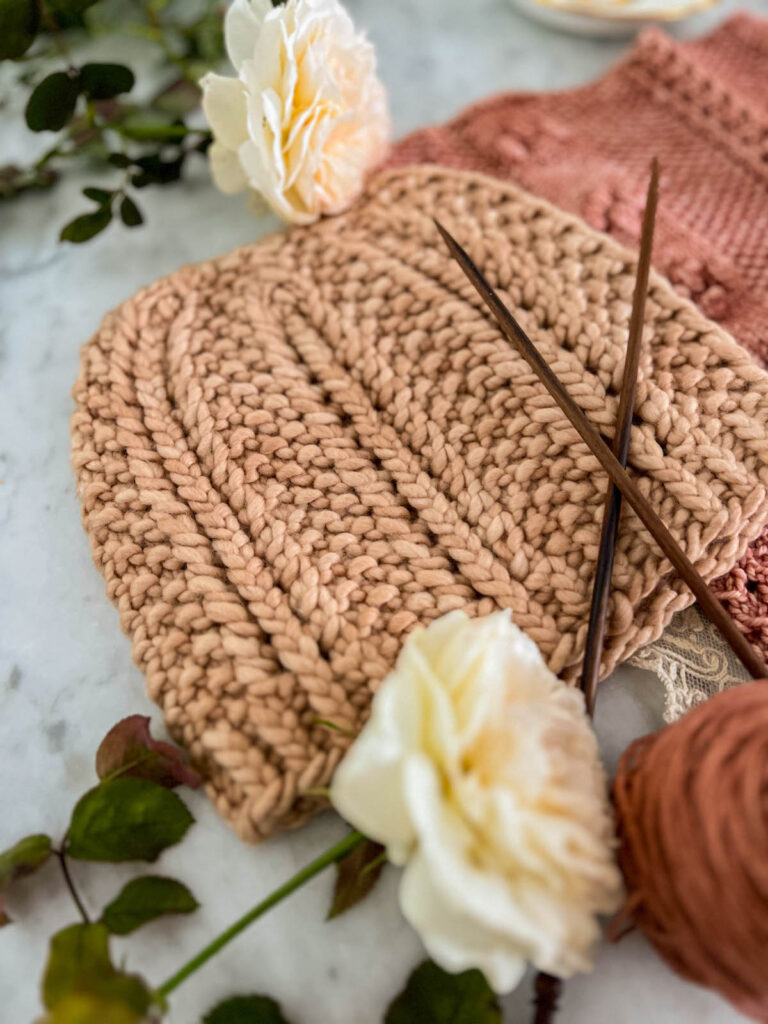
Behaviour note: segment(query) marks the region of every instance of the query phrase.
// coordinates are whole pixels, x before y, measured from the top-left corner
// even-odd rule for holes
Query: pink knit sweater
[[[662,192],[654,249],[654,265],[709,316],[728,330],[762,363],[768,363],[768,22],[744,14],[734,17],[707,38],[681,45],[655,29],[643,33],[624,61],[597,82],[582,88],[551,94],[503,94],[469,108],[448,124],[426,128],[402,140],[392,152],[391,165],[428,162],[476,170],[519,183],[631,246],[638,243],[650,156],[657,155],[662,168]],[[745,633],[768,656],[768,529],[732,571],[713,586]]]

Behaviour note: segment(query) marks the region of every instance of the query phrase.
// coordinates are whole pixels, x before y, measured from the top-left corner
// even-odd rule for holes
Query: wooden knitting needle
[[[645,208],[624,369],[615,432],[612,445],[613,453],[622,467],[626,467],[629,449],[639,364],[658,192],[659,167],[654,157]],[[604,645],[610,586],[620,519],[622,498],[621,493],[614,483],[609,482],[603,514],[600,543],[592,594],[581,683],[588,712],[593,713]]]
[[[515,347],[532,368],[633,509],[698,601],[702,611],[717,628],[754,678],[768,678],[768,668],[740,632],[721,604],[713,597],[704,581],[653,509],[587,418],[562,385],[523,330],[465,251],[438,221],[434,221],[453,256],[490,310],[504,335]]]
[[[611,449],[623,468],[627,463],[636,389],[658,193],[658,162],[654,157],[644,212],[636,279],[616,426]],[[593,715],[605,637],[608,603],[621,510],[621,491],[609,480],[603,514],[600,543],[593,587],[581,682],[588,714]],[[539,971],[535,980],[535,1015],[533,1024],[547,1024],[554,1019],[562,989],[562,979]]]

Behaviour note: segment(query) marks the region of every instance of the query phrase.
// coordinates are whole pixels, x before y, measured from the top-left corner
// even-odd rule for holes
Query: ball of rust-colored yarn
[[[760,1021],[768,1021],[768,972],[765,953],[768,948],[768,682],[758,681],[724,691],[663,730],[637,740],[626,751],[620,763],[613,789],[620,843],[619,858],[627,888],[626,906],[613,926],[616,932],[624,922],[636,925],[672,967],[689,980],[717,990],[744,1013]]]

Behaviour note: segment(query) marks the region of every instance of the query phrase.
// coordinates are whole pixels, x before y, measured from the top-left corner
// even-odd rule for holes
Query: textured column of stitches
[[[609,435],[615,420],[635,270],[635,256],[579,220],[511,185],[473,174],[430,167],[384,172],[349,214],[283,234],[157,282],[110,314],[83,351],[73,421],[73,454],[86,531],[141,668],[172,732],[208,775],[211,798],[244,838],[252,840],[301,821],[321,803],[305,791],[327,783],[349,740],[317,723],[320,717],[355,731],[410,629],[458,606],[476,615],[505,607],[541,647],[552,669],[573,680],[581,663],[606,481],[595,460],[527,367],[488,319],[473,290],[441,245],[431,217],[439,215],[516,310],[537,345],[596,426]],[[731,568],[768,520],[768,377],[729,336],[654,274],[629,464],[649,500],[708,580]],[[692,600],[633,515],[626,515],[618,549],[606,671],[660,634],[672,613]]]
[[[656,30],[645,32],[621,64],[597,82],[580,89],[550,94],[505,94],[474,105],[448,124],[427,128],[403,140],[392,152],[391,165],[430,163],[479,171],[524,185],[627,245],[638,246],[650,155],[660,157],[663,190],[654,243],[654,264],[685,295],[728,331],[764,365],[768,360],[768,21],[738,14],[705,39],[680,44]],[[768,659],[768,530],[751,547],[739,565],[712,586],[747,636]]]

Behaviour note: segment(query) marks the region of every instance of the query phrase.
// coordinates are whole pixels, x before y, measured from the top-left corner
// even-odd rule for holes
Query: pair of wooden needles
[[[737,627],[637,486],[626,470],[633,414],[658,192],[658,164],[654,159],[644,216],[636,280],[616,428],[611,450],[542,357],[522,328],[466,252],[439,222],[434,221],[452,255],[488,307],[503,333],[528,363],[605,470],[610,480],[604,509],[600,546],[593,590],[582,680],[582,686],[588,710],[593,711],[604,641],[610,584],[619,524],[622,497],[628,502],[677,572],[696,597],[701,610],[717,628],[754,678],[768,678],[768,668]]]

